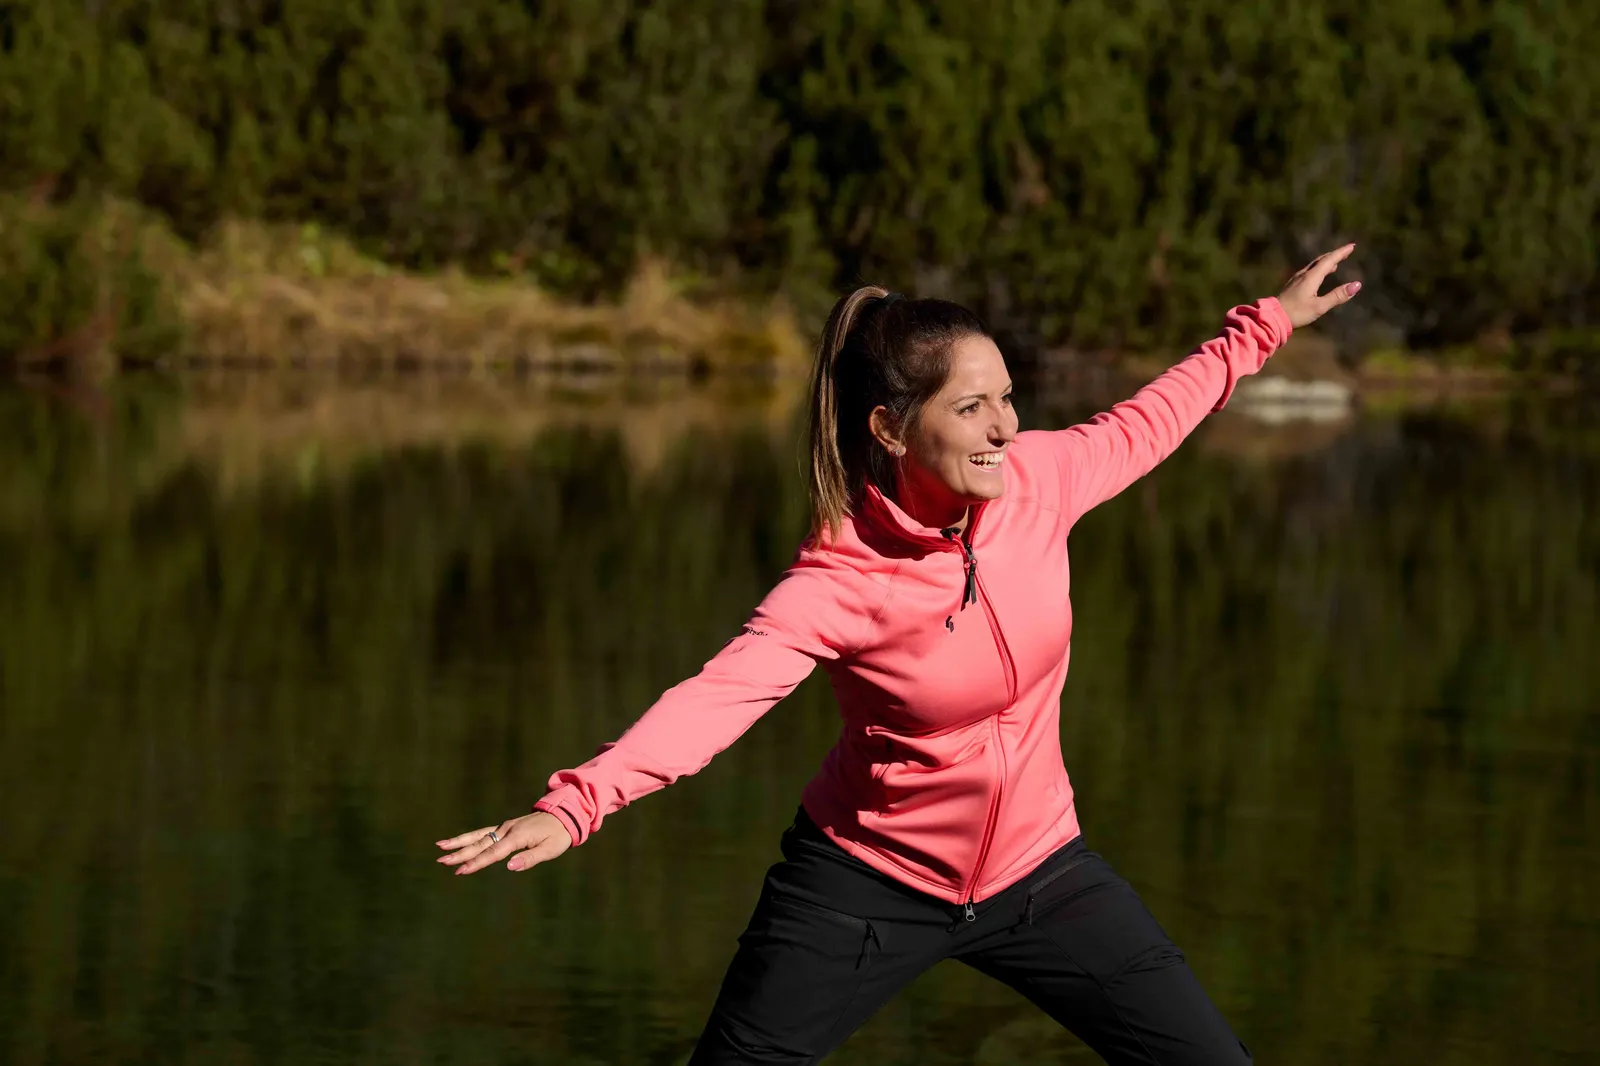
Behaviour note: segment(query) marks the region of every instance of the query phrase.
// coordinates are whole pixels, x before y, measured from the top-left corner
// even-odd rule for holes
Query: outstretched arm
[[[509,869],[522,870],[559,855],[597,830],[607,815],[706,766],[715,755],[730,745],[810,673],[817,662],[835,659],[846,646],[840,634],[852,634],[869,616],[839,602],[840,584],[824,566],[796,564],[751,615],[750,621],[694,676],[666,691],[620,738],[601,747],[595,757],[577,767],[556,772],[548,781],[548,790],[529,815],[437,842],[450,853],[438,860],[468,874],[507,857]]]
[[[1324,296],[1318,294],[1322,283],[1355,248],[1351,244],[1321,256],[1292,277],[1280,296],[1230,310],[1223,331],[1127,400],[1079,425],[1049,434],[1062,472],[1064,516],[1070,524],[1093,507],[1115,496],[1170,455],[1205,416],[1223,407],[1239,378],[1256,373],[1295,329],[1315,321],[1328,311],[1354,297],[1360,283],[1342,285]]]
[[[582,844],[607,815],[704,767],[809,675],[817,661],[835,657],[837,653],[804,628],[804,620],[785,612],[780,619],[766,602],[743,628],[694,676],[669,689],[615,742],[602,746],[595,757],[577,767],[556,772],[548,781],[548,792],[534,807],[561,817],[575,844]]]

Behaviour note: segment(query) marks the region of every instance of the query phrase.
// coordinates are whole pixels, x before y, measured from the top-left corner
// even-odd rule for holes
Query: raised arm
[[[437,843],[449,852],[439,861],[458,867],[457,873],[472,873],[506,857],[512,870],[526,869],[585,841],[609,814],[704,767],[801,682],[818,662],[835,659],[848,648],[848,640],[871,621],[868,609],[851,607],[844,596],[849,587],[830,566],[802,556],[757,608],[747,623],[692,677],[666,691],[620,738],[602,746],[594,757],[578,767],[558,771],[548,780],[546,793],[534,806],[534,813]]]
[[[1134,395],[1083,424],[1047,434],[1061,468],[1064,516],[1070,523],[1095,506],[1115,496],[1170,455],[1206,415],[1223,408],[1240,377],[1256,373],[1297,327],[1309,324],[1359,292],[1359,282],[1341,286],[1324,296],[1317,295],[1323,281],[1355,248],[1349,245],[1318,258],[1295,275],[1280,296],[1233,308],[1226,317],[1224,330]]]

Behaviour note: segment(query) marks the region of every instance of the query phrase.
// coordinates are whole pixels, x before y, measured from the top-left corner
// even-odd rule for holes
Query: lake
[[[445,386],[360,388],[133,379],[106,388],[0,385],[0,1060],[8,1062],[675,1064],[689,1052],[804,783],[834,739],[837,717],[820,671],[703,772],[616,815],[584,847],[529,873],[454,878],[434,863],[434,839],[527,811],[551,771],[580,762],[721,646],[785,566],[806,519],[794,423],[781,406],[684,389],[664,398]],[[1084,519],[1073,533],[1075,644],[1063,705],[1063,744],[1087,839],[1138,888],[1261,1063],[1592,1062],[1600,1030],[1600,449],[1593,405],[1568,401],[1374,409],[1334,424],[1261,425],[1231,411],[1212,420],[1156,473]],[[1013,992],[950,962],[926,974],[857,1033],[830,1063],[1007,1065],[1097,1060]],[[1070,402],[1025,403],[1024,426],[1061,425],[1088,412]]]

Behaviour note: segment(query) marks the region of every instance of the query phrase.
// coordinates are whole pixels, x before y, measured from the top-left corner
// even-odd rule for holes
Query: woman
[[[1349,244],[1310,263],[1278,296],[1232,310],[1224,331],[1121,405],[1069,430],[1019,433],[1004,359],[980,321],[957,305],[861,287],[835,305],[820,344],[811,397],[812,534],[747,625],[694,677],[669,690],[632,728],[579,768],[557,772],[531,814],[438,842],[461,875],[502,860],[523,871],[581,844],[611,812],[702,767],[820,664],[828,671],[844,718],[840,738],[808,785],[727,975],[692,1063],[815,1063],[901,988],[940,959],[952,956],[1016,988],[1112,1063],[1236,1063],[1250,1058],[1135,892],[1083,843],[1059,744],[1059,711],[1071,633],[1067,539],[1075,520],[1156,466],[1291,334],[1357,293],[1357,282],[1318,296],[1323,281],[1355,247]]]

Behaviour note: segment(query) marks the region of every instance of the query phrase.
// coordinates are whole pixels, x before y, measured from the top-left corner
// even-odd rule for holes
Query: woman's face
[[[946,526],[960,524],[969,505],[1001,496],[1004,487],[1002,471],[1009,445],[1018,431],[1018,420],[1011,401],[1012,384],[1001,353],[993,341],[986,336],[969,336],[957,342],[952,349],[949,378],[936,396],[927,404],[914,431],[903,439],[880,433],[893,452],[900,448],[899,504],[910,514],[929,525]]]

